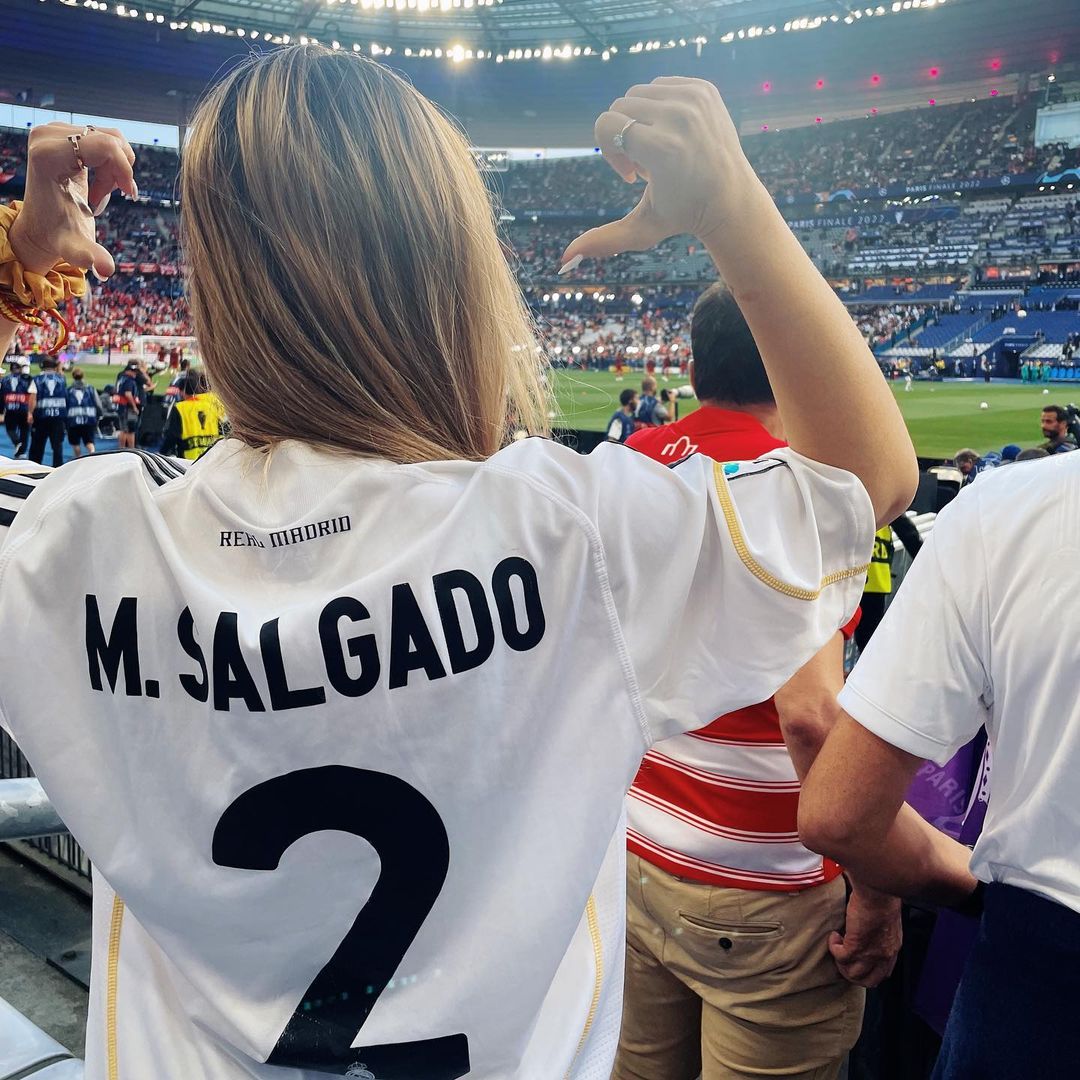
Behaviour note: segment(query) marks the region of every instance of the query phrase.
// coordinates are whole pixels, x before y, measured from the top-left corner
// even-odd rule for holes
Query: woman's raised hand
[[[115,188],[135,199],[139,193],[133,174],[135,153],[120,131],[110,128],[86,128],[55,121],[32,129],[29,136],[25,204],[12,225],[9,239],[15,254],[26,270],[44,275],[60,261],[95,273],[103,279],[111,275],[115,268],[111,254],[95,240],[95,214],[101,214]]]
[[[753,189],[761,187],[743,152],[738,135],[716,87],[705,80],[663,76],[650,83],[633,86],[595,121],[595,140],[611,167],[629,183],[639,176],[648,182],[639,204],[624,218],[588,231],[569,244],[563,258],[563,265],[580,257],[605,257],[622,251],[647,250],[669,236],[687,233],[704,240],[719,230]]]

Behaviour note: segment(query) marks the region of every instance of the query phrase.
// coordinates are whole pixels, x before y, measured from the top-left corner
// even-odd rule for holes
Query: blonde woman
[[[255,58],[217,84],[196,115],[181,169],[189,291],[207,372],[232,421],[232,434],[192,465],[129,452],[87,459],[40,480],[7,473],[0,502],[0,635],[29,657],[49,656],[49,678],[33,659],[0,686],[0,713],[95,867],[94,955],[86,1080],[373,1076],[381,1080],[606,1077],[617,1041],[623,944],[623,795],[644,752],[653,742],[770,695],[847,620],[857,603],[875,528],[907,506],[916,481],[912,450],[889,392],[851,320],[795,242],[747,163],[717,90],[699,80],[665,79],[633,89],[597,119],[596,138],[619,173],[651,177],[643,202],[625,221],[582,236],[566,253],[567,263],[693,231],[709,247],[758,336],[792,446],[761,463],[721,468],[698,456],[669,470],[615,446],[583,458],[540,437],[510,443],[513,428],[543,434],[547,406],[533,331],[496,237],[492,210],[463,136],[425,99],[385,67],[310,45]],[[51,125],[31,133],[27,201],[8,231],[6,282],[79,288],[71,266],[113,270],[88,214],[115,186],[132,193],[131,150],[118,134]],[[62,552],[77,590],[44,598],[31,583]],[[116,542],[142,567],[135,584],[114,574]],[[299,392],[311,402],[312,429],[297,433],[291,404]],[[629,497],[657,511],[628,528]],[[664,590],[654,589],[656,564],[668,566]]]

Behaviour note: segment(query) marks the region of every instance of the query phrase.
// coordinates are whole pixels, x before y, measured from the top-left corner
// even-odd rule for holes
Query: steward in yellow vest
[[[174,404],[169,414],[161,452],[194,461],[222,437],[222,408],[218,399],[207,390],[205,379],[199,371],[189,371],[180,384],[181,399]]]
[[[886,594],[892,592],[892,576],[891,569],[893,550],[893,533],[890,525],[886,525],[875,533],[873,554],[869,565],[864,592]]]

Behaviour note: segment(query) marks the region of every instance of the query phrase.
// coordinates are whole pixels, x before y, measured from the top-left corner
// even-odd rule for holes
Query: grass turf
[[[893,384],[893,388],[920,457],[950,458],[958,449],[969,446],[983,453],[1013,442],[1025,448],[1042,442],[1038,416],[1044,404],[1063,403],[1080,396],[1080,387],[1050,385],[1045,395],[1041,386],[995,383],[936,383],[916,382],[910,392],[904,392],[902,381]],[[604,430],[617,407],[619,391],[628,387],[640,388],[641,373],[627,373],[621,383],[610,372],[586,372],[555,370],[552,380],[556,398],[554,426],[597,431]],[[88,380],[99,388],[116,381],[123,366],[82,364]],[[683,416],[697,407],[696,399],[680,399],[678,415]],[[169,383],[169,372],[157,376],[157,389],[162,392]],[[675,387],[685,384],[685,380],[672,376],[666,386]],[[980,410],[981,401],[987,401],[990,409]]]
[[[1044,387],[999,383],[914,383],[911,392],[904,392],[902,380],[892,386],[919,456],[949,459],[960,448],[971,447],[980,452],[1000,449],[1011,442],[1026,448],[1043,442],[1039,422],[1041,409],[1048,403],[1064,404],[1080,394],[1080,387],[1048,385],[1049,394],[1043,394]],[[588,430],[603,430],[618,407],[618,393],[627,387],[640,388],[641,373],[625,375],[620,384],[611,373],[559,371],[555,371],[556,415],[551,422],[557,426]],[[696,399],[680,399],[678,415],[683,416],[697,407]],[[677,387],[686,381],[672,376],[667,386]],[[988,410],[979,408],[982,401],[988,402]]]

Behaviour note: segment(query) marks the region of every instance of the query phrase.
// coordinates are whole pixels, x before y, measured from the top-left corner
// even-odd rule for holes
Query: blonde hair
[[[190,300],[205,367],[232,423],[232,435],[261,448],[292,437],[334,449],[406,462],[442,459],[485,459],[507,442],[513,431],[547,432],[547,397],[535,329],[497,238],[493,206],[467,144],[457,129],[416,90],[379,63],[308,44],[249,59],[215,87],[199,107],[182,159],[183,238]]]

